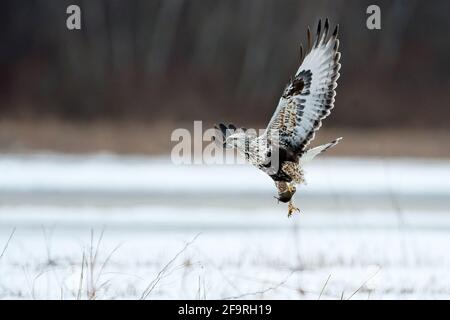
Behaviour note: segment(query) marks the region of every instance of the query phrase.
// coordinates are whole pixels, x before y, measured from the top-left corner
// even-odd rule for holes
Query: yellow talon
[[[296,188],[295,185],[288,183],[287,186],[287,188],[290,193],[294,193],[296,192]]]
[[[291,217],[292,215],[295,211],[300,212],[300,210],[294,206],[293,207],[292,201],[289,201],[288,206],[288,217]]]

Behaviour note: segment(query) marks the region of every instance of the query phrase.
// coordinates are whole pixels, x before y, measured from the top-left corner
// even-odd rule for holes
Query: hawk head
[[[246,134],[247,129],[243,128],[237,128],[233,124],[225,125],[221,123],[217,126],[216,124],[214,127],[217,132],[215,138],[214,138],[217,142],[222,143],[224,148],[236,148],[239,150],[244,151],[247,143],[250,136]]]
[[[245,133],[243,131],[239,131],[235,133],[234,133],[227,137],[225,143],[228,148],[233,148],[233,147],[243,151],[245,150],[245,145],[247,137]]]

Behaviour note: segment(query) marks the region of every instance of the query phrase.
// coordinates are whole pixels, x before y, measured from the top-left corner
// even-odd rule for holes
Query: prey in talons
[[[294,212],[298,212],[301,213],[299,209],[293,205],[293,201],[292,198],[296,191],[296,188],[294,183],[290,183],[282,181],[283,182],[275,182],[276,186],[278,190],[278,197],[275,197],[279,202],[288,203],[288,217],[291,217]]]

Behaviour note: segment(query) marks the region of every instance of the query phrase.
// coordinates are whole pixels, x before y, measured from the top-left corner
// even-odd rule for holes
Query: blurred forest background
[[[298,66],[300,42],[306,43],[306,26],[315,27],[319,18],[329,17],[332,25],[339,23],[342,55],[342,67],[334,113],[327,120],[319,139],[327,140],[337,134],[344,135],[346,143],[336,152],[346,154],[428,156],[450,157],[450,134],[448,122],[450,118],[450,0],[420,1],[416,0],[372,1],[227,0],[223,1],[193,0],[92,0],[86,1],[20,0],[4,2],[0,11],[0,151],[9,152],[36,150],[51,150],[71,152],[107,150],[117,152],[164,153],[170,150],[170,132],[178,126],[192,127],[193,120],[204,120],[206,127],[216,122],[231,122],[248,127],[264,127],[273,112],[283,88]],[[66,27],[66,7],[71,4],[80,5],[82,12],[82,31],[69,31]],[[374,3],[381,7],[381,30],[367,30],[366,25],[366,7]]]

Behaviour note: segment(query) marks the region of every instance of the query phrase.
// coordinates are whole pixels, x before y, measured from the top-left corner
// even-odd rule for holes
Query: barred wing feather
[[[338,51],[339,41],[337,38],[338,28],[337,25],[332,35],[328,38],[329,24],[327,19],[322,33],[320,20],[318,26],[316,36],[313,44],[311,44],[311,35],[308,27],[308,49],[303,59],[303,50],[301,46],[301,56],[303,60],[294,78],[289,82],[285,89],[274,114],[268,125],[267,132],[277,131],[279,135],[279,145],[290,153],[299,155],[303,153],[306,147],[314,137],[316,131],[320,128],[322,120],[328,116],[334,105],[337,83],[340,67],[340,54]]]

